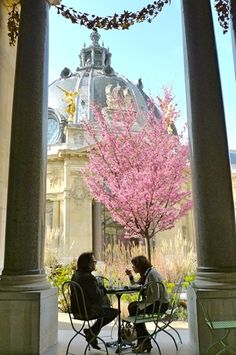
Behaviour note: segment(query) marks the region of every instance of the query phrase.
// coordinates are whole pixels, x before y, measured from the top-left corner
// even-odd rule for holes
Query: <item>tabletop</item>
[[[106,288],[106,293],[109,294],[116,294],[131,293],[139,291],[141,289],[141,285],[132,285],[128,286],[117,286]]]

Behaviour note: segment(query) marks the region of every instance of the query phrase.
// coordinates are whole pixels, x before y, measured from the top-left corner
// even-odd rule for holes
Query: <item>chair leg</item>
[[[70,340],[67,346],[66,353],[66,355],[70,354],[69,353],[69,349],[71,344],[74,339],[79,333],[76,333]]]
[[[217,355],[224,354],[226,350],[227,350],[232,346],[228,344],[225,341],[227,338],[230,332],[230,329],[227,329],[224,336],[219,340],[211,345],[210,346],[207,350],[207,355],[210,354],[211,350],[215,347],[218,346],[224,347],[222,349],[216,352],[214,352],[214,355],[216,354]]]
[[[85,348],[84,353],[84,355],[86,355],[87,350],[90,349],[90,344],[88,343]]]
[[[225,353],[225,352],[230,346],[221,342],[222,341],[218,341],[216,342],[211,345],[210,346],[207,350],[207,351],[206,355],[211,355],[211,350],[216,347],[219,349],[220,346],[224,348],[218,351],[217,350],[216,348],[212,354],[213,355],[217,355]]]
[[[174,332],[175,330],[175,332],[177,335],[181,344],[183,344],[181,337],[179,333],[175,328],[170,325],[169,324],[169,328],[171,328]]]
[[[177,352],[178,350],[178,346],[176,341],[173,335],[166,330],[167,329],[161,329],[161,331],[162,331],[171,337],[175,345]]]
[[[223,349],[216,353],[216,355],[225,354],[226,350],[229,350],[230,346],[231,345],[226,345]],[[227,353],[228,355],[228,352]],[[234,353],[235,355],[235,352]]]
[[[97,339],[100,340],[103,344],[105,348],[106,354],[109,355],[108,352],[107,346],[105,342],[102,338],[97,336]]]
[[[219,354],[219,355],[224,353],[224,352],[230,348],[231,348],[231,345],[226,343],[227,342],[225,342],[230,332],[230,329],[228,329],[225,333],[225,334],[220,341],[220,343],[223,347],[223,349],[218,352],[217,355]]]
[[[209,346],[207,350],[206,355],[211,355],[211,350],[217,346],[218,348],[220,344],[219,345],[219,341],[218,341],[214,343]],[[212,352],[212,355],[218,354],[218,351],[217,353],[215,349],[213,354]]]
[[[153,340],[157,347],[159,352],[159,355],[161,355],[161,350],[159,345],[155,339],[153,338],[155,337],[151,337],[152,341]]]
[[[114,323],[111,329],[111,331],[110,336],[112,340],[113,338],[112,334],[114,329],[114,328],[117,324],[117,318],[116,318]]]

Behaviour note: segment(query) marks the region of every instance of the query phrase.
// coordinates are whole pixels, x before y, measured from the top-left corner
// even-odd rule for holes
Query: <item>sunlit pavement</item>
[[[193,351],[190,344],[188,326],[186,322],[175,322],[174,325],[176,329],[180,332],[183,342],[183,344],[178,344],[179,348],[178,353],[176,350],[173,342],[171,338],[163,332],[157,336],[157,341],[161,349],[162,355],[178,354],[179,355],[194,355]],[[51,353],[54,355],[65,355],[67,345],[69,341],[74,334],[70,324],[69,317],[67,314],[59,313],[58,343],[56,353],[55,350]],[[76,355],[83,355],[85,348],[86,344],[87,344],[83,337],[78,335],[72,343],[70,349],[70,353]],[[106,326],[104,330],[102,330],[100,334],[103,339],[107,342],[111,340],[111,330],[111,326]],[[92,348],[87,354],[95,355],[99,355],[105,354],[104,348],[101,352]],[[157,355],[159,354],[158,350],[154,344],[151,354],[153,355]],[[130,348],[125,348],[122,352],[122,354],[132,353]],[[113,339],[112,340],[115,340],[117,333],[117,328],[114,328],[112,335]],[[109,347],[109,354],[115,355],[115,349]],[[173,330],[169,332],[173,334]]]

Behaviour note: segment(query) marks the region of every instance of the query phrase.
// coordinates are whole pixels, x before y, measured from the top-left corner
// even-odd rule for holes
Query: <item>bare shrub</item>
[[[192,243],[185,238],[184,239],[179,231],[172,239],[160,241],[152,251],[152,264],[162,275],[166,282],[176,282],[181,278],[185,277],[185,276],[194,274],[196,269],[196,255]],[[125,268],[131,268],[131,258],[138,255],[146,255],[146,249],[145,245],[139,245],[131,244],[127,246],[119,242],[112,247],[109,243],[105,248],[104,257],[105,264],[103,267],[103,271],[107,278],[125,284],[127,283],[127,277],[125,273]]]
[[[46,267],[48,267],[51,265],[57,264],[61,259],[62,251],[60,246],[60,242],[62,233],[60,229],[56,228],[52,229],[48,228],[46,229],[45,238],[45,259],[44,259]]]
[[[174,238],[168,240],[164,240],[160,242],[155,251],[153,255],[153,265],[159,270],[166,282],[176,282],[182,278],[189,275],[193,275],[195,273],[197,264],[196,259],[196,253],[193,246],[192,242],[183,237],[179,231]]]

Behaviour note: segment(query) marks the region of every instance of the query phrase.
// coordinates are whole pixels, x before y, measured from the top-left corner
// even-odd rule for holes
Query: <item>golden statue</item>
[[[68,91],[61,87],[57,85],[57,87],[63,91],[64,92],[65,100],[68,103],[66,108],[66,112],[67,112],[69,117],[68,118],[68,122],[74,123],[74,118],[76,110],[75,100],[78,95],[79,97],[80,92],[79,90],[77,91]]]
[[[167,124],[167,130],[168,134],[172,135],[173,133],[173,128],[172,123],[168,123],[170,124]]]

